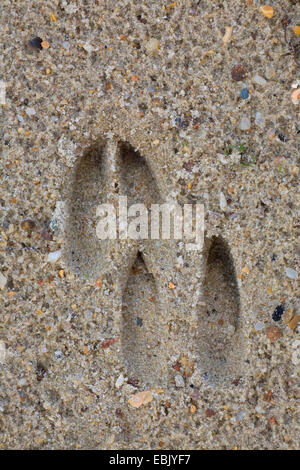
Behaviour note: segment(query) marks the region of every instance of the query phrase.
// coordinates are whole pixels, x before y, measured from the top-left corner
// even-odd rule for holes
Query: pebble
[[[47,261],[53,263],[55,263],[61,256],[61,250],[57,250],[59,251],[51,252],[49,253],[47,257]]]
[[[231,39],[232,35],[233,28],[230,26],[226,26],[225,29],[225,33],[222,39],[223,45],[227,45]]]
[[[5,341],[0,341],[0,364],[4,364],[6,355],[6,346],[4,342]]]
[[[42,44],[43,40],[39,37],[36,37],[32,38],[29,42],[29,44],[33,49],[42,50]]]
[[[279,327],[275,326],[271,326],[266,329],[266,335],[268,339],[272,342],[276,341],[278,339],[282,336],[282,333]]]
[[[268,18],[272,18],[274,14],[274,10],[272,6],[268,5],[262,5],[259,9],[260,13],[264,15],[264,16]]]
[[[239,127],[241,130],[245,131],[250,129],[251,125],[251,124],[250,120],[246,117],[242,117],[240,120]]]
[[[234,66],[231,73],[233,80],[237,81],[241,81],[242,80],[246,77],[247,71],[247,70],[243,65],[239,64],[239,65]]]
[[[155,38],[150,38],[146,45],[146,49],[148,53],[153,53],[157,51],[159,49],[160,45],[159,40]]]
[[[290,320],[288,324],[289,328],[293,329],[292,330],[296,329],[297,326],[300,318],[300,315],[296,315],[291,319],[293,320]]]
[[[63,352],[61,350],[57,350],[56,352],[55,350],[54,357],[55,359],[59,361],[61,361],[63,358]]]
[[[297,366],[300,362],[300,340],[297,340],[292,343],[292,348],[296,350],[292,352],[292,363]]]
[[[283,313],[282,318],[283,322],[286,324],[288,324],[292,319],[294,315],[294,310],[295,309],[291,308],[289,309],[288,309]]]
[[[255,125],[262,127],[264,123],[264,118],[263,118],[261,113],[259,112],[257,112],[255,116]]]
[[[175,383],[176,387],[181,388],[185,386],[185,384],[184,380],[182,376],[178,374],[178,375],[175,376]]]
[[[293,104],[297,105],[300,99],[300,88],[299,88],[295,90],[291,93],[291,96]]]
[[[278,305],[275,309],[272,315],[272,318],[274,322],[280,321],[282,316],[284,312],[284,308],[283,305]]]
[[[286,276],[293,280],[296,280],[298,278],[298,274],[297,271],[291,268],[286,268],[285,273],[286,271]]]
[[[259,321],[254,324],[254,328],[256,331],[260,331],[264,329],[265,324],[263,322]]]
[[[243,88],[240,92],[240,95],[239,95],[241,99],[248,99],[249,97],[249,92],[247,88]]]
[[[115,385],[118,390],[123,384],[125,380],[124,376],[122,375],[124,374],[121,374],[116,381]]]
[[[220,192],[219,199],[219,204],[220,208],[222,211],[226,211],[227,206],[227,202],[224,194],[222,193],[224,192]]]
[[[21,227],[24,231],[28,232],[32,232],[35,229],[36,225],[34,221],[29,219],[28,219],[21,222]]]
[[[152,391],[142,391],[144,392],[139,392],[133,395],[129,398],[128,403],[134,408],[138,408],[143,405],[145,405],[149,403],[153,400],[153,396],[151,392]]]
[[[26,114],[30,117],[35,115],[36,113],[35,109],[30,107],[25,109]]]
[[[4,289],[4,286],[5,288],[7,282],[7,278],[0,272],[0,289]]]
[[[254,82],[260,85],[265,86],[267,82],[264,78],[257,74],[254,77]]]

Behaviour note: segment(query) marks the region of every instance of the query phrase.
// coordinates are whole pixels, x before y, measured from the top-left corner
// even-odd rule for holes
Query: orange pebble
[[[268,18],[272,18],[274,14],[274,8],[269,5],[262,5],[259,9],[259,10],[264,16]]]
[[[43,49],[48,49],[50,46],[49,42],[47,41],[42,41],[41,45]]]

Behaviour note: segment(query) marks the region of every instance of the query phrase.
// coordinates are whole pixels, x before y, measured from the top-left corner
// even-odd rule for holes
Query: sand
[[[0,81],[5,84],[5,102],[0,107],[1,160],[0,207],[0,449],[299,449],[299,271],[300,267],[299,206],[300,104],[294,93],[300,87],[299,40],[293,28],[300,23],[300,2],[280,0],[270,2],[275,14],[269,19],[260,12],[261,1],[109,1],[1,1],[1,52]],[[205,204],[205,242],[202,250],[190,253],[179,240],[98,240],[96,206],[107,201],[116,206],[120,195],[127,195],[130,202],[155,203],[169,201]],[[286,15],[292,21],[286,22],[287,44],[282,23]],[[284,315],[272,315],[277,306]]]

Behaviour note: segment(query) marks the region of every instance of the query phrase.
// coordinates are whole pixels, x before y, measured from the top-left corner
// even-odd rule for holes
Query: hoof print
[[[221,238],[214,237],[211,241],[207,256],[206,272],[203,289],[204,304],[201,308],[200,320],[200,366],[203,373],[204,380],[214,383],[214,382],[221,383],[233,381],[239,372],[241,357],[241,350],[242,344],[240,330],[240,299],[233,260],[227,243]]]
[[[128,377],[136,379],[140,385],[147,386],[161,385],[164,381],[166,372],[165,355],[166,357],[165,344],[166,326],[163,322],[163,313],[160,308],[157,296],[157,292],[153,275],[148,272],[144,260],[139,252],[130,274],[123,296],[121,336],[123,355]]]
[[[105,170],[103,166],[104,156],[104,145],[97,145],[86,153],[75,166],[71,180],[71,187],[69,191],[68,204],[68,214],[66,236],[65,258],[67,263],[75,274],[82,278],[89,278],[98,277],[103,262],[102,255],[105,251],[104,245],[108,243],[108,240],[101,241],[97,238],[96,231],[97,218],[96,213],[97,206],[104,201],[106,202],[105,174]]]

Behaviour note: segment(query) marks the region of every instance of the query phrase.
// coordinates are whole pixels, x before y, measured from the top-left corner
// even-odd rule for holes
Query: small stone
[[[124,378],[123,374],[121,374],[116,381],[115,385],[118,390],[123,384],[125,379]]]
[[[265,324],[263,322],[259,321],[260,322],[256,322],[254,325],[254,329],[257,331],[260,331],[264,329]]]
[[[0,341],[0,364],[4,364],[6,356],[6,346],[4,341]]]
[[[300,99],[300,88],[299,88],[295,90],[291,93],[291,96],[293,104],[297,105]]]
[[[175,376],[175,383],[176,387],[180,388],[185,387],[185,383],[183,377],[179,374]]]
[[[296,280],[298,278],[298,274],[297,271],[291,268],[286,268],[286,276],[293,280]]]
[[[233,80],[237,81],[241,81],[242,80],[246,77],[247,71],[247,70],[243,65],[239,64],[239,65],[234,66],[231,73]]]
[[[255,125],[260,126],[258,127],[262,127],[264,123],[264,120],[261,113],[259,112],[257,112],[255,116]]]
[[[195,413],[197,409],[196,405],[192,404],[190,407],[190,413],[194,414]]]
[[[278,305],[275,309],[272,315],[272,318],[274,322],[280,321],[282,316],[284,312],[284,306],[282,305]]]
[[[262,5],[259,9],[260,13],[264,15],[264,16],[268,18],[272,18],[274,14],[274,8],[269,5]]]
[[[153,53],[159,50],[160,46],[159,40],[158,40],[155,38],[150,38],[147,43],[146,45],[146,49],[148,53]]]
[[[21,227],[23,230],[27,232],[31,232],[35,229],[36,225],[34,221],[28,219],[21,222]]]
[[[290,320],[288,324],[289,328],[293,329],[292,330],[296,329],[297,326],[300,318],[300,315],[296,315],[291,319],[293,320]]]
[[[194,389],[191,395],[191,398],[192,400],[197,402],[200,398],[200,393],[198,389]]]
[[[254,77],[254,82],[260,85],[265,86],[267,82],[264,78],[257,74]]]
[[[139,392],[133,395],[129,398],[128,403],[134,408],[138,408],[143,405],[149,404],[153,399],[153,395],[152,395],[151,391],[142,391],[144,392]]]
[[[288,324],[292,319],[294,315],[294,310],[295,309],[291,308],[289,309],[288,309],[283,313],[282,318],[283,322],[286,324]]]
[[[293,29],[295,35],[300,35],[300,25],[295,25]]]
[[[225,33],[222,39],[223,45],[226,46],[229,42],[231,40],[233,28],[230,26],[226,26],[225,29]]]
[[[207,417],[211,417],[215,415],[215,411],[211,409],[207,408],[209,409],[206,409],[205,413]]]
[[[63,359],[63,355],[64,356],[62,351],[61,350],[57,350],[56,352],[55,350],[54,356],[56,360],[61,361]]]
[[[27,107],[25,110],[26,114],[30,117],[34,116],[36,113],[35,109],[30,107]]]
[[[292,363],[297,366],[298,365],[300,364],[300,340],[297,340],[292,343],[292,348],[296,350],[292,352]]]
[[[268,339],[272,342],[274,342],[279,339],[282,335],[282,333],[279,327],[275,326],[271,326],[266,329],[266,335]]]
[[[267,136],[268,140],[272,141],[276,136],[276,129],[272,128],[274,129],[270,129],[267,133]]]
[[[249,97],[249,92],[247,88],[243,88],[240,92],[240,95],[239,95],[241,99],[248,99]]]
[[[251,124],[250,120],[246,117],[242,117],[240,120],[239,126],[240,130],[246,131],[250,129],[251,125]]]
[[[109,347],[116,342],[117,342],[118,338],[112,338],[104,340],[101,343],[102,350],[103,349],[105,349]]]
[[[32,47],[34,49],[38,50],[42,50],[42,45],[41,45],[43,41],[40,37],[36,37],[32,38],[29,42],[30,47]]]
[[[7,282],[7,278],[0,272],[0,289],[4,289],[5,285],[6,287]]]
[[[134,377],[129,377],[127,381],[128,384],[134,386],[132,387],[136,387],[137,386],[139,382],[138,378],[133,376]]]
[[[47,258],[47,262],[55,263],[61,256],[61,250],[57,250],[59,251],[51,252],[49,253]]]
[[[42,230],[40,233],[42,238],[47,241],[52,241],[53,239],[52,235],[48,232],[46,230]]]
[[[48,49],[50,46],[49,42],[47,41],[42,41],[41,45],[43,49]]]
[[[220,208],[222,211],[226,211],[227,207],[227,201],[224,194],[222,193],[224,192],[220,192],[219,199],[219,204]]]

